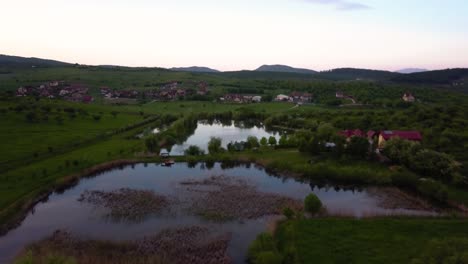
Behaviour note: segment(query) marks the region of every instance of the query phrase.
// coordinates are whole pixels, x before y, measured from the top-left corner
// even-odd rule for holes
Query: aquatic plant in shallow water
[[[136,190],[125,188],[109,192],[99,191],[86,191],[80,195],[78,201],[88,203],[98,207],[102,207],[109,210],[108,214],[106,216],[114,220],[123,220],[136,221],[141,220],[152,214],[160,212],[169,206],[170,202],[168,198],[157,194],[149,190]]]
[[[289,197],[282,196],[277,194],[260,192],[255,187],[244,180],[225,176],[213,176],[200,180],[190,180],[179,183],[186,188],[185,190],[192,194],[193,198],[190,209],[196,214],[211,220],[224,221],[234,219],[254,219],[269,215],[281,214],[283,209],[287,207],[298,210],[302,210],[302,205],[300,201]]]

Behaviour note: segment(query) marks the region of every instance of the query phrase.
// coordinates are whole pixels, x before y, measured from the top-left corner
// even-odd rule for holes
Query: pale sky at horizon
[[[285,64],[290,66],[320,70],[348,67],[396,70],[404,68],[421,68],[434,69],[468,67],[468,0],[396,0],[392,1],[376,0],[238,0],[234,1],[214,0],[79,0],[0,0],[0,54],[45,58],[83,64],[99,65],[152,66],[167,67],[205,66],[222,70],[254,69],[263,64]]]

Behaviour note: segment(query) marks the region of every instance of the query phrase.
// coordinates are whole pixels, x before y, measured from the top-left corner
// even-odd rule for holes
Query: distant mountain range
[[[284,65],[263,65],[258,68],[254,71],[265,72],[283,72],[294,73],[313,74],[318,72],[310,69],[296,68],[290,66]]]
[[[177,67],[171,68],[169,69],[175,71],[188,72],[194,72],[215,73],[220,72],[220,71],[206,67],[193,66],[191,67]]]
[[[402,69],[397,71],[396,72],[404,74],[407,74],[416,73],[430,71],[426,69],[416,68],[404,68],[406,69]]]
[[[246,70],[242,71],[223,72],[206,67],[186,67],[174,68],[168,69],[173,71],[207,73],[218,74],[222,76],[237,78],[278,79],[321,79],[342,81],[351,80],[359,80],[382,81],[398,83],[426,84],[441,85],[452,85],[455,83],[465,83],[468,78],[468,68],[449,69],[433,71],[428,71],[424,69],[417,69],[413,68],[403,69],[397,72],[377,70],[350,68],[341,68],[325,71],[318,72],[310,69],[295,68],[287,65],[264,65],[253,71]],[[72,67],[76,65],[74,64],[53,60],[3,55],[0,54],[0,73],[8,73],[17,68],[50,67]],[[108,65],[95,66],[93,67],[110,68],[133,68],[129,67]],[[168,70],[154,67],[150,69],[164,70]]]

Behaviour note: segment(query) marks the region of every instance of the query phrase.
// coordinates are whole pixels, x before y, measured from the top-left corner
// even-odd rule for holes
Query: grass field
[[[280,225],[275,237],[281,251],[293,246],[297,251],[298,263],[321,263],[330,264],[341,263],[345,264],[356,263],[362,264],[369,263],[386,263],[390,264],[399,263],[410,263],[413,258],[419,257],[431,239],[464,238],[468,237],[468,226],[466,220],[440,219],[417,219],[409,218],[393,219],[389,218],[360,220],[348,219],[330,219],[326,218],[322,219],[295,220],[288,221]]]

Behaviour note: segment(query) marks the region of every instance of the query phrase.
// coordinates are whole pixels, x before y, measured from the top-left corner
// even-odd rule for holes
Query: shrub
[[[400,187],[413,189],[417,188],[418,183],[419,179],[417,175],[408,171],[400,171],[393,174],[392,175],[392,183],[396,186]]]
[[[270,136],[268,140],[269,145],[274,146],[276,146],[277,142],[276,138],[272,136]]]
[[[305,198],[304,207],[306,211],[312,214],[315,214],[319,212],[322,207],[322,204],[320,200],[315,194],[311,193]]]
[[[420,257],[412,260],[412,264],[440,263],[468,263],[468,239],[464,238],[451,238],[447,239],[439,240],[437,239],[430,241],[427,247]]]
[[[262,252],[269,251],[275,251],[275,244],[274,239],[272,235],[267,233],[260,233],[256,238],[250,245],[248,251],[248,259],[252,261],[254,261],[258,255]]]
[[[282,257],[279,253],[272,251],[264,251],[257,254],[257,255],[252,261],[253,264],[281,264],[282,262]]]
[[[260,145],[257,137],[253,136],[249,136],[247,139],[247,147],[250,148],[258,148]]]
[[[26,255],[18,259],[13,263],[18,264],[31,264],[35,263],[54,264],[75,264],[78,262],[73,258],[64,256],[56,254],[49,254],[45,256],[35,257],[33,257],[32,251],[28,251]]]
[[[283,215],[289,220],[293,218],[294,216],[294,210],[290,209],[292,208],[287,207],[283,209]]]
[[[368,139],[361,137],[352,137],[346,148],[346,151],[349,155],[357,157],[364,158],[368,155],[370,146]]]
[[[210,154],[217,153],[221,152],[222,151],[221,144],[222,143],[221,138],[211,137],[209,142],[208,143],[208,150]]]
[[[423,179],[419,181],[417,188],[420,193],[437,201],[443,203],[447,201],[448,197],[448,190],[446,186],[441,183],[431,179]]]
[[[153,152],[151,153],[156,153],[158,149],[158,141],[156,137],[157,136],[151,136],[145,139],[145,145],[148,151]]]
[[[184,154],[188,156],[196,156],[203,155],[204,153],[204,151],[197,146],[196,145],[192,145],[184,151]]]

